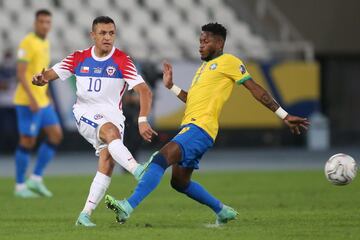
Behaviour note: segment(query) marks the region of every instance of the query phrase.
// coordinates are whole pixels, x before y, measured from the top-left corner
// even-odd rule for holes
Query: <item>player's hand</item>
[[[300,129],[307,130],[310,123],[306,118],[296,117],[298,116],[287,115],[285,119],[283,120],[285,124],[289,127],[291,132],[294,134],[301,134],[301,133]]]
[[[44,68],[40,74],[38,74],[34,75],[32,80],[32,84],[39,86],[43,86],[47,84],[48,84],[48,80],[46,78],[45,80],[44,74],[45,70]]]
[[[39,111],[40,109],[39,105],[38,104],[35,99],[31,99],[33,100],[30,100],[29,107],[32,112],[34,112],[34,113]]]
[[[141,136],[142,136],[145,141],[150,142],[151,142],[152,136],[155,135],[157,136],[159,134],[153,130],[148,122],[142,122],[138,124],[139,126],[139,132]]]
[[[165,61],[163,63],[163,84],[164,84],[166,88],[170,89],[173,85],[172,72],[172,66],[169,62]]]

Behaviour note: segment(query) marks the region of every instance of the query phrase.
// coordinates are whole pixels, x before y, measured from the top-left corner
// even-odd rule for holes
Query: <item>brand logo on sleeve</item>
[[[108,66],[106,69],[106,71],[109,76],[113,76],[116,70],[114,66]]]

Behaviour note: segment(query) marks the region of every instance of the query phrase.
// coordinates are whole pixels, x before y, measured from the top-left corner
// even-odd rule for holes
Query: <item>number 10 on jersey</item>
[[[99,92],[101,89],[101,79],[97,78],[99,79],[95,79],[93,82],[93,78],[89,78],[90,82],[89,80],[89,87],[87,91],[90,92],[94,92],[92,91]]]

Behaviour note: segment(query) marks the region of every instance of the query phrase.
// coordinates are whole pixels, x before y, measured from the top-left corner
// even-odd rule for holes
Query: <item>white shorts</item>
[[[91,144],[92,144],[96,151],[95,152],[96,156],[99,156],[101,150],[107,147],[107,144],[102,141],[99,136],[99,132],[101,127],[106,123],[110,122],[114,124],[119,130],[121,136],[121,140],[123,141],[124,131],[124,127],[125,118],[121,111],[113,112],[112,113],[108,112],[106,113],[99,110],[91,111],[88,110],[85,112],[80,109],[74,109],[74,114],[76,121],[78,130],[81,135]]]

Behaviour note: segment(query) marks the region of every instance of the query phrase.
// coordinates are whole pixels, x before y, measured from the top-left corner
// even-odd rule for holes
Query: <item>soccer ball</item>
[[[346,185],[352,182],[355,177],[357,172],[357,168],[355,160],[350,156],[346,154],[340,153],[339,153],[330,157],[328,161],[326,162],[325,167],[325,175],[326,177],[332,184],[337,185]]]

